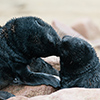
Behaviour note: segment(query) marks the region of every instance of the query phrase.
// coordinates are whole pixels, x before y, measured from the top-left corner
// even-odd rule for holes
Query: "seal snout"
[[[45,25],[42,21],[41,19],[35,19],[35,23],[39,26],[42,27],[46,26]]]

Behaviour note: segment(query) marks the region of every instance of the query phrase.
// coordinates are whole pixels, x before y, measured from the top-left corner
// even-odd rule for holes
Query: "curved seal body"
[[[46,74],[42,73],[31,72],[27,67],[31,62],[31,59],[34,57],[38,58],[39,57],[44,57],[52,55],[58,55],[57,46],[57,44],[60,40],[59,36],[57,34],[53,28],[49,25],[39,18],[35,17],[23,17],[19,18],[13,19],[8,22],[2,27],[0,29],[0,89],[1,89],[6,86],[13,83],[18,84],[23,84],[36,86],[34,85],[42,85],[40,84],[50,85],[56,88],[59,87],[59,80],[54,77],[51,75]]]
[[[61,51],[60,60],[61,68],[60,72],[61,84],[61,88],[77,87],[92,88],[100,88],[100,67],[99,60],[95,51],[90,44],[83,40],[79,38],[68,36],[64,36],[66,37],[63,37],[61,44]]]

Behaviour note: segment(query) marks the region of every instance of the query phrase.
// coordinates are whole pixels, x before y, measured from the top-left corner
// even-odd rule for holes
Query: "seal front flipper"
[[[44,59],[38,58],[32,58],[32,61],[30,65],[30,68],[32,72],[40,72],[49,74],[59,76],[59,71],[58,71],[54,68],[48,63],[43,60]]]
[[[31,85],[32,86],[43,85],[44,84],[45,85],[49,85],[55,88],[59,88],[60,86],[60,80],[59,80],[53,76],[48,74],[42,73],[29,72],[31,73],[24,79],[24,83],[22,84],[27,85]]]
[[[16,96],[12,94],[4,91],[0,91],[0,100],[5,100],[11,97],[12,97]]]

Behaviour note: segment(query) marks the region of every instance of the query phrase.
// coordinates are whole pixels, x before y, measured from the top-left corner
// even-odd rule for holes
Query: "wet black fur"
[[[5,100],[11,97],[12,97],[16,96],[12,94],[7,92],[1,91],[0,92],[0,100]]]
[[[99,58],[98,58],[96,53],[92,46],[84,40],[83,40],[79,38],[69,36],[65,36],[65,38],[64,36],[60,45],[61,51],[60,60],[61,68],[60,73],[61,83],[60,81],[61,85],[61,88],[79,87],[90,88],[100,88],[100,69]]]
[[[33,58],[31,63],[30,66],[31,71],[36,72],[41,72],[54,75],[59,76],[59,71],[58,71],[55,69],[49,64],[42,59],[40,58]]]
[[[56,88],[59,87],[59,80],[54,77],[51,75],[46,74],[42,73],[31,72],[26,66],[30,64],[33,57],[37,58],[40,57],[45,57],[49,56],[54,55],[58,56],[59,54],[57,50],[57,44],[60,40],[59,36],[57,34],[53,28],[49,25],[39,18],[35,17],[22,17],[20,18],[13,19],[8,22],[2,27],[0,29],[0,89],[10,84],[16,84],[35,85],[42,85],[40,84],[50,85]],[[49,70],[49,67],[48,68]]]

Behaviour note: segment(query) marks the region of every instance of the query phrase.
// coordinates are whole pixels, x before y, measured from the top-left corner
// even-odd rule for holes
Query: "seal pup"
[[[59,47],[61,51],[60,56],[60,64],[61,68],[60,73],[61,82],[60,80],[61,86],[61,88],[67,88],[76,87],[93,88],[100,88],[100,67],[99,58],[98,58],[96,53],[94,49],[89,43],[82,39],[75,37],[68,36],[64,36],[61,43],[60,42],[60,47]]]

